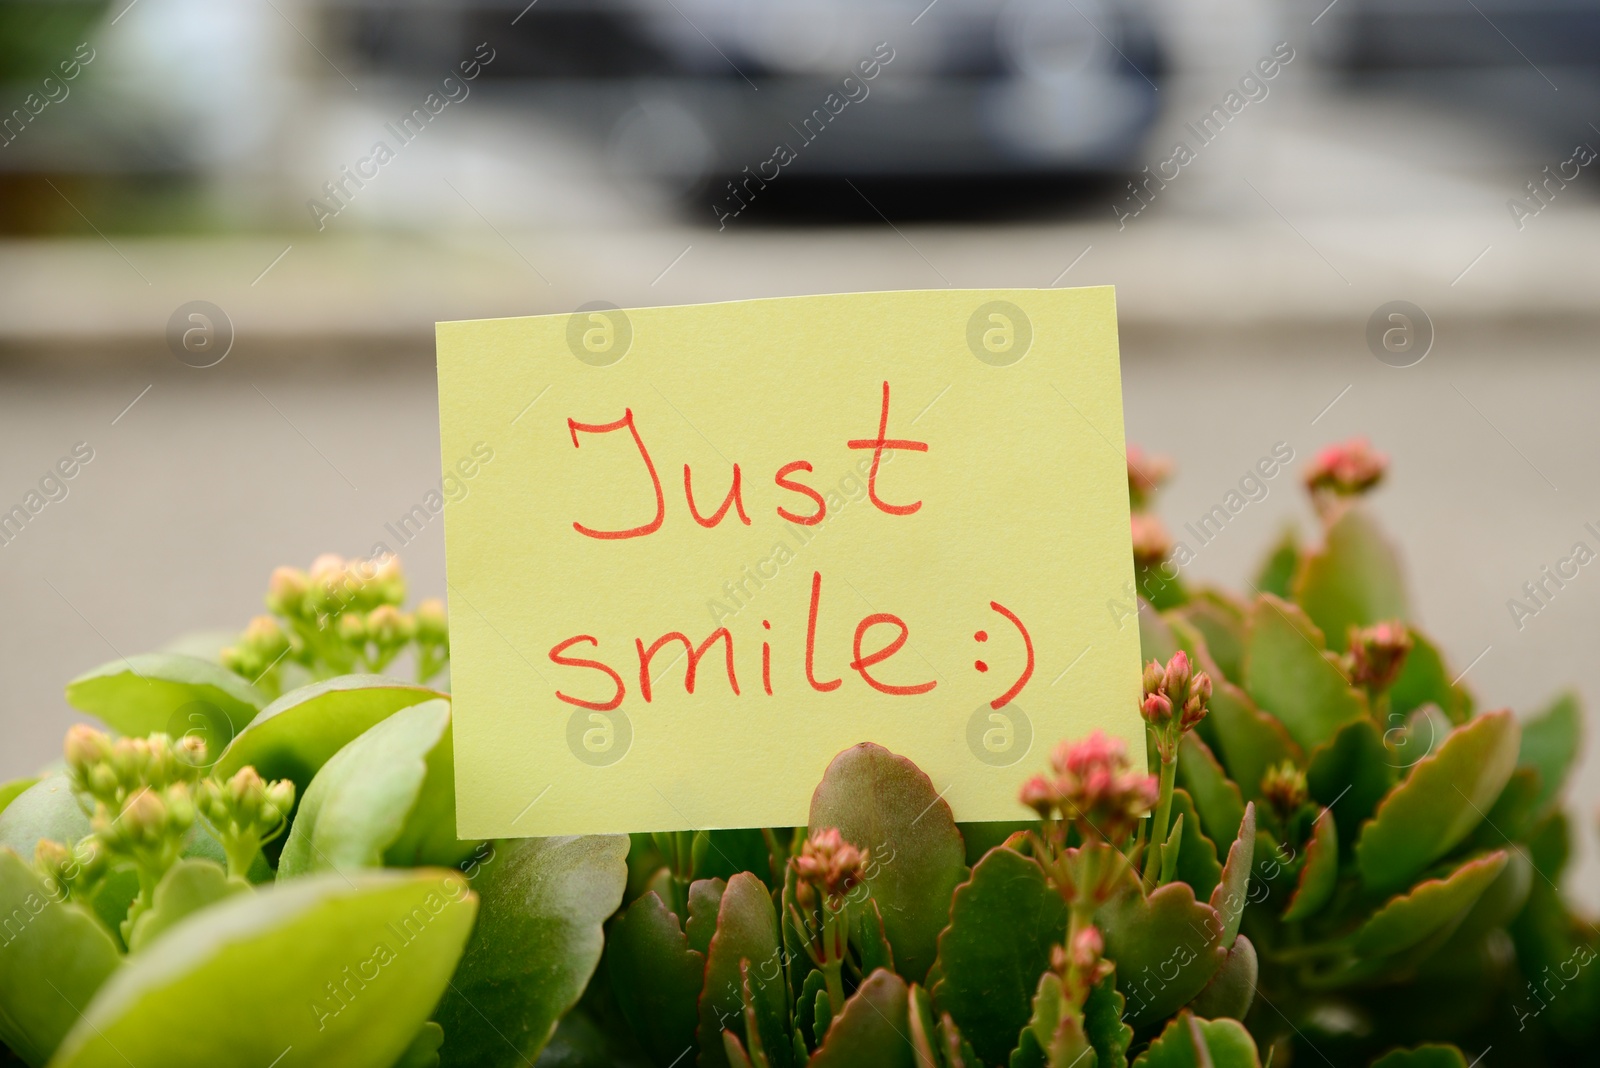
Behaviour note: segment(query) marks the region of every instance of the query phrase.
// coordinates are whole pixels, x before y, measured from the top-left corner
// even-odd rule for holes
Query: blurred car
[[[1155,117],[1163,59],[1150,19],[1138,0],[817,0],[785,3],[733,0],[479,0],[447,6],[413,0],[338,0],[329,11],[344,46],[387,73],[432,77],[463,48],[487,40],[496,52],[480,83],[604,142],[615,169],[677,193],[720,189],[731,196],[779,173],[871,179],[934,179],[1111,173],[1130,165]]]
[[[1327,0],[1302,0],[1299,9],[1317,14],[1319,54],[1321,58],[1346,69],[1368,71],[1458,68],[1595,66],[1600,63],[1600,4],[1593,0],[1343,0],[1323,8]]]

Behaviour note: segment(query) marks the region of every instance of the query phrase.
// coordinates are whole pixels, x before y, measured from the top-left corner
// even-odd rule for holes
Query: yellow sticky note
[[[1100,729],[1123,739],[1142,762],[1139,671],[1114,293],[1112,289],[928,291],[817,296],[622,311],[599,305],[572,314],[438,324],[442,460],[460,490],[446,507],[458,832],[468,838],[805,824],[813,788],[836,753],[867,740],[910,758],[928,774],[959,820],[1025,819],[1016,791],[1059,741]]]

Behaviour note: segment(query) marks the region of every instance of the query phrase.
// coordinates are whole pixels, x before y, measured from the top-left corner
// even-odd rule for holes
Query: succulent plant
[[[1324,449],[1305,475],[1320,533],[1308,543],[1286,534],[1241,597],[1188,584],[1153,506],[1172,462],[1129,449],[1129,480],[1144,669],[1136,710],[1148,729],[1148,767],[1101,734],[1062,742],[1018,781],[1017,823],[959,825],[929,779],[907,759],[865,742],[837,755],[813,795],[808,826],[481,842],[456,840],[450,697],[421,683],[449,676],[444,606],[427,600],[408,613],[399,562],[320,557],[307,572],[281,567],[268,585],[267,608],[217,660],[164,652],[118,660],[69,683],[68,700],[112,729],[71,728],[62,769],[0,788],[0,1056],[36,1066],[250,1063],[422,1068],[427,1065],[912,1066],[919,1068],[1259,1068],[1264,1063],[1463,1068],[1490,1048],[1518,1064],[1579,1062],[1600,1037],[1599,936],[1560,896],[1570,828],[1557,800],[1578,748],[1578,703],[1568,695],[1527,720],[1479,709],[1409,614],[1397,558],[1363,504],[1388,462],[1362,441]],[[418,683],[368,675],[410,656]]]

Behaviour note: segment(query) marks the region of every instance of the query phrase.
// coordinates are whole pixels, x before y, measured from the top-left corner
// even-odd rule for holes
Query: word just
[[[890,683],[872,670],[895,656],[907,644],[911,630],[903,618],[888,612],[873,612],[861,618],[855,629],[848,667],[872,690],[889,695],[914,696],[933,691],[938,682]],[[607,423],[585,423],[569,418],[567,424],[574,448],[581,448],[580,434],[607,434],[627,430],[649,477],[654,493],[654,514],[647,522],[626,529],[599,529],[574,519],[572,527],[580,536],[606,541],[646,537],[661,529],[666,519],[665,495],[657,469],[629,408],[621,418]],[[647,704],[653,699],[652,661],[668,644],[681,643],[688,660],[685,676],[686,692],[694,695],[700,661],[721,641],[728,686],[735,696],[740,695],[733,635],[726,627],[716,627],[698,646],[683,632],[669,631],[647,646],[643,638],[634,639],[638,668],[638,693]],[[877,480],[886,451],[928,452],[927,442],[889,437],[890,385],[884,381],[877,437],[847,440],[849,450],[871,450],[872,460],[866,479],[867,499],[886,516],[907,516],[921,510],[922,500],[892,504],[880,495]],[[609,681],[612,693],[603,700],[591,700],[556,690],[555,697],[577,707],[605,712],[619,708],[628,692],[624,676],[605,661],[566,654],[576,645],[600,646],[598,637],[579,633],[556,644],[547,655],[555,665],[594,671]],[[815,470],[809,460],[797,459],[778,467],[773,482],[781,489],[810,501],[810,512],[802,515],[779,505],[774,509],[780,518],[800,526],[813,526],[824,521],[829,506],[821,493],[795,476]],[[691,518],[703,528],[716,527],[732,513],[747,527],[752,522],[744,506],[741,467],[734,463],[729,491],[715,511],[705,516],[693,497],[691,465],[683,465],[684,494]],[[822,574],[813,570],[804,649],[804,679],[815,692],[831,692],[843,685],[843,677],[817,678],[816,640],[822,595]],[[1030,634],[1020,618],[998,601],[990,601],[988,607],[1015,628],[1024,646],[1025,665],[1021,675],[990,703],[996,710],[1013,701],[1030,680],[1034,669],[1034,652]],[[771,642],[761,642],[761,684],[766,695],[773,695]],[[894,636],[870,651],[865,648],[870,630],[881,625],[895,628]],[[979,628],[974,634],[975,642],[988,642],[988,631]],[[989,665],[976,659],[974,669],[986,674]],[[771,619],[761,620],[763,632],[772,632]]]

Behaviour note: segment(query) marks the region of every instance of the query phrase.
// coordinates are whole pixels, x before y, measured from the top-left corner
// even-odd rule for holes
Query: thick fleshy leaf
[[[1272,594],[1283,599],[1289,599],[1294,578],[1300,568],[1301,549],[1296,529],[1291,525],[1285,528],[1259,567],[1253,585],[1260,592]]]
[[[1325,806],[1331,806],[1335,819],[1348,830],[1347,845],[1353,844],[1354,832],[1375,810],[1397,781],[1401,762],[1384,744],[1377,729],[1370,720],[1361,720],[1344,726],[1331,741],[1313,751],[1307,767],[1308,792],[1312,800]]]
[[[151,653],[113,660],[67,683],[66,698],[77,709],[100,719],[120,734],[137,737],[160,731],[179,736],[197,729],[202,731],[214,755],[253,720],[266,703],[262,694],[238,675],[209,660],[175,653]]]
[[[1253,803],[1246,805],[1240,821],[1236,838],[1230,846],[1217,886],[1210,895],[1209,903],[1219,916],[1224,926],[1221,943],[1225,948],[1231,946],[1238,932],[1248,900],[1248,884],[1253,865],[1257,833],[1255,808]]]
[[[1191,796],[1205,833],[1216,842],[1230,842],[1237,837],[1245,806],[1239,787],[1229,779],[1210,748],[1193,733],[1184,736],[1180,746],[1177,774],[1178,782]]]
[[[1359,929],[1354,940],[1355,952],[1368,957],[1400,953],[1454,927],[1501,873],[1507,862],[1507,854],[1501,851],[1467,862],[1443,879],[1430,879],[1419,884],[1404,895],[1390,900]]]
[[[393,1068],[439,1068],[439,1050],[443,1042],[443,1029],[436,1023],[428,1021],[417,1031],[409,1045]]]
[[[1037,819],[1028,820],[963,823],[956,824],[965,844],[965,861],[969,868],[976,864],[990,849],[1005,845],[1017,833],[1037,829],[1039,824]]]
[[[446,1031],[440,1063],[478,1068],[509,1068],[533,1061],[552,1035],[560,1017],[576,1003],[602,955],[604,920],[618,907],[626,880],[626,835],[528,839],[494,842],[494,854],[482,861],[473,885],[481,897],[481,915],[444,999],[433,1016]]]
[[[43,838],[67,844],[75,843],[91,831],[90,824],[71,788],[70,782],[65,775],[53,775],[42,779],[21,793],[0,814],[0,846],[8,847],[28,861],[32,860],[37,842]]]
[[[1305,859],[1297,878],[1296,888],[1283,915],[1285,921],[1291,922],[1304,920],[1316,914],[1331,900],[1337,883],[1339,855],[1337,821],[1332,810],[1324,810],[1313,823],[1311,836],[1304,849]]]
[[[1120,894],[1097,913],[1097,921],[1104,935],[1107,957],[1117,962],[1117,983],[1129,1003],[1126,1018],[1136,1029],[1166,1017],[1191,1000],[1208,983],[1227,954],[1220,941],[1225,930],[1222,918],[1209,905],[1198,902],[1190,886],[1182,881],[1156,888],[1147,898],[1136,890]]]
[[[846,1003],[844,1012],[833,1021],[822,1044],[808,1064],[813,1068],[914,1068],[915,1059],[908,1032],[908,990],[904,981],[893,972],[880,969],[870,974]]]
[[[1556,799],[1581,751],[1582,713],[1576,694],[1567,691],[1538,713],[1523,722],[1518,764],[1534,768],[1540,776],[1541,788],[1534,810],[1543,812]]]
[[[1245,690],[1258,706],[1276,717],[1300,746],[1309,750],[1330,739],[1343,725],[1367,717],[1366,696],[1352,689],[1334,658],[1326,652],[1323,635],[1300,608],[1265,594],[1252,607],[1248,626],[1244,666]]]
[[[0,785],[0,816],[4,813],[5,809],[21,794],[41,781],[39,777],[33,777],[12,780]]]
[[[1302,751],[1281,722],[1259,709],[1243,690],[1231,682],[1214,681],[1213,694],[1204,724],[1209,724],[1216,743],[1215,753],[1245,800],[1261,800],[1261,782],[1267,770],[1287,759],[1302,763]]]
[[[813,970],[807,974],[802,983],[801,991],[797,999],[794,1016],[794,1027],[805,1041],[809,1049],[813,1049],[820,1043],[820,1039],[825,1033],[827,1024],[831,1019],[826,988],[826,976],[821,970]]]
[[[280,879],[320,871],[429,863],[452,864],[476,844],[456,842],[453,815],[454,777],[449,751],[450,702],[432,700],[400,710],[355,739],[326,762],[313,779],[301,801],[279,861]]]
[[[1224,601],[1212,591],[1204,591],[1174,613],[1201,634],[1208,651],[1225,678],[1237,680],[1242,677],[1243,641],[1244,628],[1242,614],[1237,607]],[[1223,678],[1213,678],[1213,683],[1222,682]]]
[[[698,1015],[697,1006],[705,969],[704,955],[691,949],[678,919],[653,891],[634,901],[609,928],[605,952],[606,966],[615,1000],[636,1036],[657,1065],[669,1066],[694,1046]]]
[[[1433,704],[1442,709],[1452,722],[1463,722],[1470,712],[1471,702],[1465,692],[1451,683],[1452,676],[1440,652],[1428,637],[1414,628],[1408,628],[1413,644],[1402,666],[1401,672],[1388,692],[1391,710],[1402,716],[1424,705]]]
[[[1006,1061],[1030,1015],[1039,976],[1048,968],[1051,947],[1064,941],[1068,911],[1059,894],[1049,886],[1039,863],[1008,849],[991,850],[972,870],[971,877],[957,888],[950,903],[950,924],[939,938],[938,979],[931,992],[939,1012],[950,1014],[961,1033],[987,1065]]]
[[[708,953],[711,941],[715,933],[721,900],[727,886],[726,880],[718,879],[696,880],[690,884],[688,895],[689,916],[685,924],[685,930],[690,948],[704,956]]]
[[[434,690],[375,675],[348,675],[326,680],[293,690],[266,706],[248,728],[238,734],[222,755],[215,770],[225,778],[250,764],[266,779],[288,778],[294,781],[301,797],[319,768],[344,746],[399,709],[446,696]]]
[[[951,891],[966,877],[964,844],[949,809],[927,776],[911,762],[875,744],[864,743],[841,752],[829,766],[813,796],[809,816],[809,830],[837,827],[846,840],[870,852],[866,881],[873,899],[878,902],[898,971],[909,981],[923,981],[936,956],[938,936],[948,922]]]
[[[1409,1049],[1394,1050],[1374,1061],[1370,1068],[1468,1068],[1468,1062],[1463,1053],[1454,1046],[1435,1044],[1429,1044]]]
[[[1051,1048],[1053,1040],[1060,1025],[1064,1008],[1062,979],[1057,973],[1047,970],[1040,978],[1039,985],[1032,1003],[1032,1014],[1019,1036],[1017,1046],[1010,1056],[1006,1068],[1046,1068],[1054,1052]],[[1076,1051],[1062,1050],[1062,1055],[1082,1059],[1086,1051],[1081,1048]],[[1092,1049],[1084,1035],[1081,1046]]]
[[[422,870],[324,875],[241,895],[189,917],[132,958],[102,988],[51,1062],[53,1068],[126,1068],[127,1064],[188,1068],[226,1064],[273,1064],[281,1068],[337,1064],[354,1068],[390,1068],[409,1045],[446,986],[473,923],[477,902],[457,872]],[[204,1005],[249,1005],[248,1012],[202,1012]]]
[[[1259,964],[1256,952],[1248,937],[1240,935],[1235,941],[1222,965],[1204,989],[1190,1002],[1189,1009],[1207,1019],[1230,1018],[1243,1021],[1253,1001],[1259,972]]]
[[[1241,1024],[1233,1019],[1203,1020],[1186,1011],[1175,1018],[1134,1063],[1134,1068],[1260,1068],[1260,1062],[1253,1039]]]
[[[208,860],[185,859],[177,862],[162,878],[155,888],[152,907],[135,920],[129,942],[130,952],[136,952],[148,945],[159,935],[190,915],[240,893],[250,893],[249,885],[241,879],[230,880],[222,867]]]
[[[1347,646],[1349,628],[1409,617],[1401,568],[1396,552],[1368,512],[1359,505],[1352,505],[1327,529],[1324,544],[1306,555],[1294,584],[1294,598],[1324,633],[1331,648],[1342,652]]]
[[[1354,849],[1363,884],[1377,892],[1390,892],[1407,886],[1411,879],[1462,841],[1493,805],[1515,767],[1520,739],[1519,723],[1509,711],[1484,713],[1451,733],[1434,753],[1414,765],[1408,777],[1384,798],[1371,820],[1364,824]]]
[[[775,1068],[782,1068],[792,1062],[792,1047],[788,1034],[788,996],[783,978],[777,919],[771,895],[760,878],[744,871],[728,881],[718,908],[716,929],[706,955],[705,977],[699,1000],[697,1037],[702,1068],[718,1068],[727,1063],[722,1037],[724,1029],[742,1040],[747,1039],[743,1008],[741,962],[749,962],[753,994],[762,1045]]]
[[[1084,1006],[1084,1030],[1097,1056],[1097,1065],[1101,1068],[1122,1068],[1126,1063],[1126,1056],[1134,1038],[1134,1030],[1124,1019],[1126,1000],[1116,987],[1116,980],[1114,972],[1103,979],[1092,988]]]
[[[1467,849],[1489,850],[1520,843],[1545,812],[1537,808],[1542,792],[1541,779],[1536,769],[1528,766],[1519,766],[1513,772],[1493,807],[1489,809],[1484,820],[1463,842]]]
[[[1155,610],[1141,605],[1138,615],[1140,631],[1142,660],[1147,663],[1153,659],[1165,663],[1180,649],[1180,643],[1168,622]]]
[[[102,984],[120,967],[123,958],[107,927],[77,904],[58,898],[34,869],[8,848],[0,847],[0,918],[5,919],[0,939],[0,1041],[33,1066],[43,1066]]]
[[[1204,834],[1192,800],[1183,789],[1175,789],[1172,796],[1173,834],[1181,834],[1177,858],[1173,863],[1175,876],[1193,888],[1197,899],[1207,899],[1219,883],[1222,871],[1215,842]],[[1163,852],[1163,868],[1170,854],[1170,844]]]

